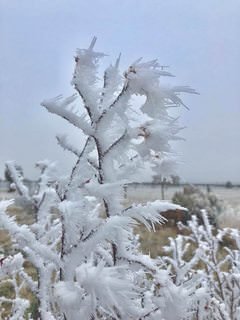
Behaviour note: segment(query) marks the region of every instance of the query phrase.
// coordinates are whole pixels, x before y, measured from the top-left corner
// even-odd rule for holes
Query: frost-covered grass
[[[2,256],[7,257],[11,257],[12,254],[16,254],[16,251],[9,235],[6,230],[0,230],[0,236],[1,252]],[[17,206],[13,205],[8,208],[8,214],[15,217],[17,222],[20,224],[27,224],[27,225],[31,224],[33,220],[33,216],[30,215],[24,211],[24,209]],[[38,307],[36,298],[28,288],[24,286],[21,290],[20,296],[25,299],[29,300],[29,306],[26,311],[25,318],[28,319],[30,314],[34,318],[36,311]],[[10,283],[4,281],[0,283],[0,295],[10,299],[14,298],[15,292],[13,285]],[[37,278],[37,274],[36,269],[30,262],[26,261],[23,265],[24,269],[29,276],[36,280]],[[1,314],[2,318],[0,319],[7,319],[11,314],[12,305],[10,302],[6,302],[1,305],[2,310]],[[20,283],[21,281],[19,278],[18,280]],[[14,194],[11,193],[7,196]]]
[[[15,217],[17,222],[20,224],[26,224],[28,225],[32,223],[33,221],[34,220],[32,215],[26,213],[26,211],[22,208],[18,206],[12,205],[11,207],[10,205],[7,211],[9,215],[10,216]],[[2,229],[0,229],[0,245],[1,250],[0,253],[2,251],[6,254],[10,254],[13,249],[11,239],[7,231]]]
[[[188,263],[193,259],[194,262],[190,271],[189,269],[189,276],[194,270],[198,273],[201,273],[201,270],[206,270],[206,266],[204,262],[205,256],[201,259],[195,261],[194,259],[195,252],[201,248],[201,240],[206,246],[207,241],[213,241],[207,238],[202,240],[199,237],[199,243],[195,241],[191,234],[191,230],[184,227],[183,229],[176,226],[168,226],[162,225],[157,228],[156,232],[149,232],[145,227],[140,225],[135,231],[139,235],[142,249],[144,253],[149,254],[153,257],[162,257],[164,261],[169,262],[173,253],[173,250],[181,250],[181,241],[186,244],[190,241],[184,256],[185,261]],[[213,272],[212,279],[216,277],[218,271],[221,277],[223,271],[225,273],[224,277],[226,277],[229,271],[231,271],[231,266],[226,259],[228,252],[225,248],[226,246],[229,250],[236,249],[236,244],[230,233],[226,231],[215,249],[216,260],[216,266],[211,265],[217,270]],[[25,313],[25,319],[29,319],[30,313],[34,320],[38,309],[38,303],[34,295],[25,287],[23,287],[20,296],[25,299],[29,300],[30,304]],[[19,223],[30,223],[31,219],[23,210],[17,207],[12,206],[7,210],[10,210],[11,215],[15,215]],[[3,296],[7,298],[13,298],[14,294],[14,290],[11,284],[5,283],[0,286],[0,296]],[[37,276],[36,269],[28,262],[24,262],[24,269],[32,278],[36,280]],[[6,320],[11,310],[11,303],[3,303],[1,307],[5,309],[2,313],[2,318]],[[213,229],[212,236],[214,237],[219,231]],[[8,247],[9,252],[12,250],[9,242]],[[179,241],[178,249],[174,247]],[[205,249],[207,254],[209,254],[209,249]],[[175,276],[178,277],[181,275],[176,273]],[[217,264],[221,265],[219,270]],[[183,265],[178,267],[181,269]],[[201,232],[199,232],[200,236],[201,237]],[[198,232],[196,228],[195,232]],[[173,268],[173,274],[175,272]],[[195,318],[190,319],[195,320]]]
[[[25,319],[27,320],[31,318],[33,319],[37,319],[36,315],[38,307],[38,303],[35,296],[33,294],[27,287],[23,287],[20,293],[20,297],[29,301],[29,306],[26,310],[25,315]],[[0,283],[0,297],[4,297],[8,299],[14,299],[15,297],[15,291],[13,286],[9,283],[3,282],[5,283]],[[2,320],[9,319],[9,316],[11,316],[12,306],[11,302],[6,302],[1,304],[1,318]],[[34,277],[36,277],[36,269],[29,263],[25,263],[24,267],[26,272],[30,275]]]

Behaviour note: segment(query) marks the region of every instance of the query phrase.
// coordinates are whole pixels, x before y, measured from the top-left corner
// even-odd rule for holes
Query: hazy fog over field
[[[70,165],[72,158],[58,146],[55,140],[56,133],[68,132],[77,144],[82,141],[73,128],[57,117],[50,114],[39,105],[43,99],[53,97],[59,94],[68,95],[73,93],[70,83],[73,69],[73,58],[76,47],[87,47],[91,39],[95,34],[98,38],[96,49],[110,55],[105,59],[106,63],[113,61],[120,51],[122,52],[122,69],[142,55],[146,59],[158,58],[161,64],[171,66],[170,70],[177,78],[165,80],[172,84],[191,85],[201,94],[182,97],[191,110],[180,110],[182,124],[187,127],[181,134],[187,141],[178,143],[176,147],[180,162],[178,173],[184,181],[199,182],[240,182],[240,132],[239,128],[240,116],[240,77],[240,2],[236,0],[205,0],[201,1],[183,0],[164,1],[160,0],[91,0],[87,1],[79,0],[58,1],[32,0],[12,1],[1,0],[0,5],[0,37],[1,41],[0,60],[0,176],[3,176],[5,160],[14,159],[23,166],[26,176],[32,179],[35,175],[34,164],[37,160],[47,158],[57,161],[66,168]]]

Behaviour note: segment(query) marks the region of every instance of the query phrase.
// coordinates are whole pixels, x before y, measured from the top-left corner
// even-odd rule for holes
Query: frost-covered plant
[[[219,199],[215,194],[211,192],[205,193],[196,187],[191,185],[188,185],[183,188],[183,191],[179,192],[179,191],[174,194],[172,200],[174,203],[179,204],[184,207],[188,209],[189,217],[190,219],[192,215],[196,215],[201,222],[202,218],[201,210],[205,209],[208,213],[210,222],[213,224],[217,224],[217,219],[220,214],[225,211],[225,206],[222,200]]]
[[[35,191],[32,195],[26,185],[24,185],[22,176],[16,168],[15,163],[11,161],[6,164],[19,195],[28,206],[32,206],[32,210],[34,214],[34,222],[30,225],[20,225],[16,222],[15,217],[11,217],[6,214],[6,208],[14,202],[10,201],[2,201],[0,208],[0,227],[8,231],[12,239],[15,250],[21,250],[27,258],[35,267],[37,271],[38,277],[37,281],[22,271],[20,272],[26,276],[21,277],[22,285],[27,285],[28,287],[37,298],[39,306],[39,315],[43,319],[50,319],[52,309],[55,302],[53,299],[52,284],[54,274],[58,272],[60,264],[59,253],[59,240],[61,236],[61,227],[59,219],[52,209],[57,207],[58,199],[55,186],[56,182],[54,164],[44,161],[38,162],[37,165],[41,172]],[[13,314],[11,319],[15,319]]]
[[[26,281],[30,279],[26,272],[24,270],[23,265],[24,259],[21,253],[18,253],[13,256],[5,257],[0,258],[0,280],[1,288],[8,287],[12,288],[11,294],[7,296],[0,296],[0,318],[4,320],[5,313],[5,309],[6,305],[10,306],[11,312],[11,320],[24,320],[24,315],[26,311],[29,306],[29,301],[21,296],[21,291],[24,286]]]
[[[41,170],[41,175],[36,193],[31,196],[12,162],[7,164],[19,193],[32,203],[35,214],[35,223],[30,226],[20,226],[2,211],[0,217],[1,226],[7,229],[18,245],[38,270],[38,280],[29,286],[35,291],[39,301],[39,318],[44,320],[57,319],[113,319],[156,319],[175,320],[183,318],[187,311],[184,305],[190,298],[190,291],[175,284],[169,276],[167,270],[160,270],[161,262],[141,253],[137,239],[133,232],[136,224],[143,223],[149,230],[154,229],[154,224],[164,222],[160,212],[182,208],[180,206],[160,201],[148,202],[144,204],[133,204],[126,208],[123,204],[123,186],[133,181],[141,182],[157,174],[166,177],[171,174],[172,156],[171,141],[179,139],[178,134],[180,130],[176,119],[170,115],[169,108],[184,105],[179,97],[180,92],[196,93],[193,89],[186,87],[163,87],[161,78],[172,75],[163,69],[156,60],[145,62],[138,58],[121,77],[119,70],[120,58],[106,69],[101,82],[98,73],[98,63],[105,54],[93,51],[96,39],[94,38],[88,49],[77,50],[75,59],[76,65],[72,81],[76,94],[64,99],[60,96],[53,99],[43,101],[42,105],[51,113],[56,114],[65,119],[81,131],[84,137],[84,146],[80,148],[72,144],[64,134],[57,137],[60,146],[74,154],[76,161],[69,175],[62,178],[57,177],[51,164],[44,162],[38,164]],[[139,95],[143,99],[134,99]]]
[[[231,206],[230,204],[226,203],[224,207],[224,209],[217,218],[217,222],[218,226],[222,228],[226,227],[235,228],[240,228],[240,213],[239,215],[240,210],[240,206]]]
[[[187,317],[183,317],[183,319],[220,320],[240,320],[240,288],[239,284],[240,270],[240,235],[238,230],[234,229],[222,229],[215,230],[209,222],[206,212],[202,211],[202,222],[201,226],[197,217],[193,215],[187,226],[179,224],[180,229],[185,231],[186,235],[179,235],[175,238],[170,238],[170,244],[165,247],[165,252],[169,255],[162,257],[173,278],[174,283],[183,290],[184,287],[191,290],[191,298],[190,303],[186,306],[189,312]],[[227,236],[228,242],[232,242],[232,248],[224,246],[224,240]]]

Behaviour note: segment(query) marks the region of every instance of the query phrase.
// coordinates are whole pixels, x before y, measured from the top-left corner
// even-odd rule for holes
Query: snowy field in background
[[[132,201],[143,202],[152,200],[161,199],[161,185],[145,185],[128,185],[126,192],[126,199]],[[222,186],[216,187],[218,186],[212,187],[211,185],[211,192],[217,195],[218,198],[228,203],[232,206],[236,207],[240,206],[240,187],[229,188],[221,187]],[[165,200],[171,200],[175,192],[183,190],[183,186],[165,186],[164,189]],[[0,191],[0,200],[5,199],[10,199],[15,197],[16,193],[9,193],[5,191]],[[199,187],[203,192],[207,192],[206,187],[201,186],[203,187]]]
[[[132,201],[147,201],[152,200],[161,199],[161,185],[132,185],[127,187],[126,198]],[[224,201],[235,207],[240,206],[240,188],[236,187],[228,189],[224,187],[219,186],[219,187],[215,186],[215,187],[210,186],[211,190],[219,199]],[[183,191],[183,186],[165,186],[164,189],[165,200],[171,200],[175,192]],[[199,187],[203,192],[207,192],[206,187],[201,186],[203,187]]]
[[[11,193],[4,191],[0,191],[0,200],[4,200],[13,199],[16,195],[16,193],[12,192]]]

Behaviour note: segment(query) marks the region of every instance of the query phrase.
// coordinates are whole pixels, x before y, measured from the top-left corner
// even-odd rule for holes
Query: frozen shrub
[[[173,202],[182,206],[188,209],[189,215],[188,219],[192,215],[196,215],[201,222],[203,222],[202,219],[201,210],[204,209],[208,212],[209,220],[212,224],[216,225],[218,215],[222,213],[224,209],[224,205],[223,201],[219,200],[215,194],[211,192],[205,193],[196,187],[191,185],[188,185],[183,188],[183,191],[175,193],[172,199]]]
[[[191,220],[188,221],[188,227],[179,223],[179,228],[188,232],[188,235],[179,235],[175,238],[170,238],[170,244],[164,248],[168,255],[161,257],[172,274],[174,283],[181,288],[191,288],[191,299],[190,303],[187,307],[189,312],[191,311],[191,316],[183,317],[182,319],[220,320],[223,319],[240,320],[240,289],[239,285],[240,269],[240,234],[238,230],[234,229],[222,229],[214,230],[208,219],[206,212],[202,210],[202,225],[199,224],[199,219],[193,215]],[[233,245],[231,249],[228,247],[224,247],[223,241],[226,236],[231,240]]]
[[[70,172],[61,177],[56,173],[54,165],[47,161],[39,162],[40,175],[36,192],[32,195],[13,162],[6,164],[19,194],[32,204],[35,220],[32,225],[19,225],[4,212],[9,202],[2,202],[0,216],[0,225],[9,231],[18,248],[37,269],[38,278],[34,280],[26,279],[29,287],[37,297],[39,304],[39,318],[43,320],[64,319],[70,320],[83,319],[112,319],[136,320],[144,319],[181,320],[188,311],[184,304],[190,302],[192,289],[174,284],[167,270],[162,269],[162,262],[142,253],[133,230],[137,223],[141,223],[150,231],[158,224],[165,221],[160,214],[168,210],[183,209],[179,205],[158,201],[141,204],[133,204],[125,209],[123,205],[123,186],[127,183],[151,180],[154,175],[168,176],[172,174],[173,159],[170,141],[179,139],[179,128],[177,119],[169,115],[169,107],[184,106],[179,96],[180,92],[197,93],[192,89],[186,86],[167,87],[162,84],[162,78],[172,76],[155,60],[144,62],[140,59],[131,64],[122,76],[119,71],[120,57],[105,70],[101,81],[98,71],[98,65],[105,54],[94,51],[95,37],[88,49],[77,49],[75,60],[75,70],[71,81],[76,93],[66,98],[58,97],[45,100],[41,103],[48,111],[65,119],[82,133],[84,144],[74,145],[66,135],[57,135],[59,146],[75,155],[76,159]],[[137,99],[131,107],[132,100],[137,96],[143,96],[140,103]]]

